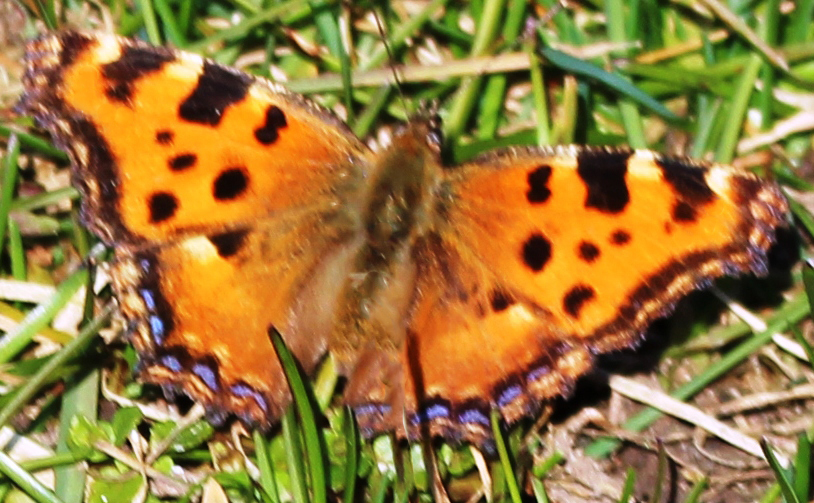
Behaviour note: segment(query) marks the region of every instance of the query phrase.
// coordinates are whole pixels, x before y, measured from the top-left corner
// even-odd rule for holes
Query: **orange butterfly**
[[[537,411],[543,401],[565,393],[600,353],[633,346],[652,319],[668,314],[679,297],[723,274],[766,271],[766,251],[788,208],[778,187],[734,167],[665,158],[651,152],[570,147],[503,149],[458,166],[442,166],[438,153],[439,136],[430,123],[412,123],[397,134],[389,147],[373,153],[327,111],[277,85],[193,55],[108,35],[67,32],[42,37],[29,44],[22,111],[33,114],[71,156],[75,182],[84,197],[83,220],[117,251],[113,282],[142,360],[143,379],[186,392],[216,415],[232,413],[255,425],[272,425],[292,398],[268,334],[275,327],[309,374],[330,351],[348,381],[344,401],[354,407],[364,434],[392,431],[414,437],[423,422],[430,433],[478,443],[490,439],[489,409],[497,408],[507,424]]]

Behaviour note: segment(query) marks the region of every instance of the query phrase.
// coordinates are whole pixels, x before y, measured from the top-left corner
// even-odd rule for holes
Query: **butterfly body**
[[[70,154],[87,225],[117,250],[113,279],[123,314],[130,321],[144,379],[190,394],[217,414],[234,413],[253,424],[271,426],[290,400],[290,393],[267,333],[278,330],[307,373],[311,373],[329,351],[348,380],[344,398],[354,409],[366,435],[392,430],[405,437],[423,432],[480,443],[490,439],[489,411],[496,407],[508,424],[537,411],[543,401],[567,393],[575,380],[590,368],[597,354],[635,345],[651,320],[668,313],[681,296],[723,274],[766,271],[766,251],[788,208],[778,187],[732,167],[662,157],[652,152],[580,147],[518,148],[495,152],[458,166],[443,166],[431,124],[416,121],[395,135],[391,145],[373,153],[329,113],[274,84],[192,55],[106,35],[68,32],[41,37],[29,45],[22,110],[34,115]]]

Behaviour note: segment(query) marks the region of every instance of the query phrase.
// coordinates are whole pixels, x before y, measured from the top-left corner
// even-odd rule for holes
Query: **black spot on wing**
[[[580,284],[573,287],[563,298],[563,308],[565,312],[575,319],[579,317],[580,312],[587,302],[591,301],[595,296],[595,290],[589,285]]]
[[[232,231],[210,236],[208,238],[213,245],[217,248],[219,256],[223,258],[227,258],[236,255],[246,243],[248,231],[240,231]]]
[[[173,194],[166,192],[156,192],[151,195],[148,201],[148,205],[151,223],[159,223],[167,220],[173,217],[178,208],[178,200]]]
[[[627,244],[631,241],[631,236],[629,232],[623,229],[616,229],[611,235],[609,241],[613,244],[618,246],[622,246]]]
[[[220,173],[214,182],[213,187],[213,195],[216,200],[232,200],[237,198],[243,194],[247,188],[249,182],[248,175],[243,167],[233,167],[226,169]]]
[[[548,184],[552,171],[551,167],[547,165],[542,165],[527,174],[528,189],[526,193],[528,202],[532,204],[538,204],[545,203],[549,198],[551,194]]]
[[[491,307],[494,312],[499,312],[503,311],[515,303],[515,301],[513,297],[504,291],[499,289],[496,289],[492,291],[490,298]]]
[[[161,145],[167,146],[172,145],[172,141],[175,139],[175,133],[174,133],[168,129],[163,129],[159,131],[156,131],[155,136],[155,142]]]
[[[260,127],[254,130],[254,134],[257,141],[264,145],[269,145],[277,141],[279,137],[279,129],[287,128],[287,121],[284,112],[278,107],[274,105],[270,105],[266,111],[264,124]]]
[[[551,258],[551,242],[539,232],[531,235],[522,245],[521,256],[525,265],[535,272],[540,272]]]
[[[578,250],[578,254],[581,259],[586,262],[590,263],[597,259],[600,254],[600,250],[597,245],[591,242],[587,241],[582,241],[579,245]]]
[[[625,178],[627,171],[627,162],[632,153],[628,152],[614,152],[589,150],[579,153],[577,171],[586,188],[587,192],[585,207],[597,210],[601,212],[613,214],[622,212],[629,202],[630,198]]]
[[[250,76],[207,61],[203,65],[203,71],[194,90],[182,103],[179,108],[179,115],[182,120],[212,126],[218,126],[223,114],[228,107],[244,99],[253,80]]]
[[[135,83],[141,78],[159,70],[167,63],[176,59],[173,53],[167,49],[158,47],[138,47],[124,45],[119,59],[102,66],[102,75],[106,82],[105,94],[111,99],[127,104],[131,102]]]
[[[173,171],[182,171],[188,169],[192,167],[196,164],[197,160],[197,155],[190,153],[178,155],[172,158],[168,162],[169,168]]]
[[[688,203],[683,201],[679,201],[674,204],[672,211],[672,219],[677,222],[688,223],[696,221],[697,217],[697,211]]]
[[[174,133],[170,130],[158,130],[155,137],[157,143],[164,146],[168,146],[172,144],[174,139]]]
[[[671,185],[675,192],[678,200],[685,201],[693,205],[702,205],[710,202],[715,198],[715,194],[707,183],[705,178],[708,168],[692,165],[686,162],[680,160],[667,158],[656,160],[662,172],[662,176],[665,181]]]

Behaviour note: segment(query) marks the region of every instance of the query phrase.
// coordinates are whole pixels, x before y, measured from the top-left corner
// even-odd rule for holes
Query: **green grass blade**
[[[704,491],[708,487],[709,481],[708,477],[703,477],[694,484],[691,490],[684,501],[686,503],[698,503],[701,501],[701,497]]]
[[[343,87],[343,101],[347,114],[347,123],[352,126],[354,122],[353,103],[352,70],[350,59],[343,42],[335,10],[331,2],[323,0],[310,0],[311,7],[314,12],[314,19],[317,28],[330,53],[339,63]]]
[[[260,486],[268,499],[275,503],[280,501],[279,494],[274,474],[274,468],[268,446],[268,442],[258,429],[252,432],[253,441],[255,446],[255,458],[260,474]]]
[[[726,125],[715,155],[716,160],[723,163],[730,163],[734,157],[735,151],[751,96],[755,88],[756,81],[763,62],[760,56],[753,54],[742,74],[732,100],[730,108],[726,118]]]
[[[546,492],[543,483],[539,479],[535,478],[531,478],[530,482],[531,482],[533,494],[537,503],[549,503],[549,499]]]
[[[187,45],[186,49],[192,51],[199,52],[210,46],[222,42],[235,40],[247,36],[248,32],[261,25],[278,21],[283,16],[292,11],[307,5],[306,0],[289,0],[285,2],[276,4],[228,28],[219,31],[203,39],[191,43]]]
[[[531,63],[530,72],[536,119],[537,145],[540,146],[550,145],[552,140],[549,122],[549,116],[542,62],[537,57],[534,46],[528,43],[527,50]]]
[[[619,75],[609,73],[594,64],[578,59],[563,52],[549,47],[543,47],[540,51],[545,60],[568,73],[593,79],[600,82],[621,94],[642,105],[669,121],[680,121],[680,118],[658,101]]]
[[[137,0],[137,4],[139,5],[143,18],[144,26],[147,33],[147,38],[152,45],[162,45],[162,39],[155,11],[153,7],[152,0]]]
[[[484,88],[483,98],[480,106],[481,110],[477,117],[478,122],[477,133],[479,139],[490,139],[495,137],[501,117],[501,113],[504,107],[505,96],[508,80],[507,75],[503,74],[489,75]],[[523,0],[509,0],[508,9],[501,36],[504,43],[509,43],[517,39],[520,35],[528,4]]]
[[[11,480],[31,498],[38,503],[64,503],[59,498],[32,475],[21,468],[9,455],[4,452],[0,451],[0,471]]]
[[[761,72],[762,87],[758,92],[758,109],[760,110],[762,122],[761,126],[764,130],[770,128],[774,123],[773,110],[774,98],[773,94],[775,90],[776,72],[775,68],[770,65],[762,65]],[[768,45],[773,46],[777,44],[780,21],[780,0],[768,0],[765,9],[765,19],[763,20],[762,29],[764,40]]]
[[[289,477],[291,482],[291,488],[292,498],[295,503],[307,503],[311,501],[308,493],[307,484],[307,474],[304,463],[304,459],[302,452],[300,433],[300,429],[297,423],[295,406],[293,404],[289,406],[281,419],[282,427],[282,432],[285,445],[285,451]]]
[[[794,460],[794,491],[800,501],[807,501],[810,489],[811,465],[811,444],[806,433],[799,433],[798,438],[797,451]]]
[[[636,105],[628,99],[624,98],[619,101],[619,109],[629,145],[634,148],[646,148],[647,144],[644,133],[643,122]],[[625,3],[620,0],[606,0],[605,5],[605,11],[610,41],[617,44],[627,46],[632,43],[628,38],[625,22],[628,18],[624,15]],[[623,52],[616,55],[624,56]],[[620,76],[623,80],[629,80]],[[637,16],[631,19],[638,19]]]
[[[770,446],[764,437],[760,442],[761,447],[768,463],[774,473],[781,490],[786,503],[802,503],[806,500],[800,500],[794,490],[794,487],[787,474],[787,469],[780,464]]]
[[[68,438],[70,434],[70,427],[74,419],[81,416],[95,422],[97,413],[100,381],[100,374],[99,370],[93,370],[76,382],[62,394],[62,406],[59,417],[60,430],[57,445],[57,454],[69,453]],[[56,493],[64,503],[79,503],[84,500],[86,475],[85,466],[79,464],[55,467],[56,483]]]
[[[787,72],[789,69],[788,64],[783,57],[779,54],[754,32],[744,20],[736,14],[732,12],[729,8],[718,0],[702,0],[700,1],[733,30],[741,36],[757,50],[759,54],[754,55],[758,57],[762,56],[774,65],[782,70]]]
[[[315,414],[311,399],[294,357],[285,345],[280,334],[272,327],[269,334],[284,370],[293,396],[295,405],[301,421],[311,483],[313,503],[326,503],[328,482],[325,471],[327,457],[324,452],[322,439],[316,423]]]
[[[395,53],[408,42],[411,37],[416,33],[421,26],[429,20],[431,16],[443,8],[446,4],[448,0],[433,0],[416,15],[409,18],[409,20],[395,30],[386,43],[390,46],[390,50]],[[386,61],[388,57],[388,52],[386,47],[383,43],[369,56],[368,60],[359,64],[357,70],[362,71],[377,67]]]
[[[490,416],[491,421],[492,431],[494,437],[500,463],[504,476],[512,503],[522,503],[520,491],[509,452],[502,432],[500,426],[500,413],[498,409],[492,409]]]
[[[630,502],[633,495],[635,489],[636,477],[636,471],[632,468],[628,468],[626,472],[626,476],[624,485],[622,489],[622,493],[619,499],[619,503],[626,503]]]
[[[458,138],[461,134],[472,113],[482,86],[482,76],[473,76],[463,79],[450,104],[444,126],[445,134],[452,138]],[[484,55],[494,42],[497,35],[505,6],[505,0],[485,0],[482,14],[478,19],[478,24],[470,55],[475,57]]]
[[[789,199],[789,206],[793,216],[798,221],[802,228],[810,235],[814,235],[814,215],[810,212],[806,206],[798,202],[793,199]]]
[[[373,95],[371,100],[363,110],[357,117],[353,127],[353,132],[361,137],[366,136],[371,130],[377,119],[387,104],[392,94],[393,87],[389,85],[383,85],[377,89]]]
[[[79,192],[73,187],[67,187],[45,192],[28,197],[18,199],[13,201],[10,209],[13,211],[31,211],[44,208],[50,205],[60,203],[66,199],[79,199]]]
[[[343,501],[348,502],[356,501],[355,496],[359,458],[360,439],[358,429],[353,412],[348,406],[343,408],[343,425],[342,427],[345,439],[345,450],[346,454],[345,463],[345,485]]]
[[[32,150],[43,155],[62,162],[67,162],[68,158],[67,154],[54,146],[51,142],[29,133],[20,132],[0,123],[0,136],[8,138],[13,134],[17,136],[22,147]]]
[[[8,224],[9,246],[8,248],[11,267],[11,274],[14,279],[21,280],[25,280],[27,275],[25,250],[22,237],[19,226],[14,220],[10,220]]]
[[[155,11],[161,20],[164,34],[165,34],[168,42],[177,47],[185,47],[187,44],[187,40],[179,26],[174,9],[176,8],[167,2],[167,0],[154,0],[154,5]]]
[[[784,34],[785,42],[790,43],[801,43],[805,42],[814,19],[814,0],[798,0],[793,3],[795,8],[793,14],[789,16],[789,24]]]
[[[47,326],[53,318],[67,303],[76,291],[86,283],[88,271],[83,268],[72,274],[60,284],[55,294],[47,301],[41,304],[35,309],[31,310],[13,332],[7,334],[0,341],[0,363],[8,362],[26,347],[39,330]]]
[[[0,186],[0,249],[2,249],[4,240],[6,236],[6,230],[9,219],[9,213],[14,196],[16,192],[16,184],[18,160],[20,149],[20,143],[16,134],[12,134],[7,144],[7,152],[3,159],[2,186]]]
[[[802,272],[802,277],[804,286],[810,309],[814,314],[814,259],[810,258],[803,263]],[[810,360],[812,364],[814,364],[814,360]]]

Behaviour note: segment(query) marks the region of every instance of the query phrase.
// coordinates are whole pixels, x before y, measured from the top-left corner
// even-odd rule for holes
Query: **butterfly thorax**
[[[396,259],[411,238],[424,233],[427,227],[429,203],[440,178],[437,152],[432,150],[426,138],[427,128],[417,126],[409,128],[394,139],[392,144],[381,154],[375,167],[368,208],[365,215],[367,253],[363,259],[370,265],[386,264]]]
[[[441,168],[429,126],[420,124],[410,126],[395,136],[391,144],[377,156],[372,170],[366,206],[363,214],[364,238],[342,296],[342,311],[338,319],[335,333],[349,353],[357,354],[361,343],[373,340],[378,347],[398,348],[402,344],[405,327],[399,322],[406,318],[414,289],[416,268],[412,251],[430,227],[434,196],[441,181]]]

